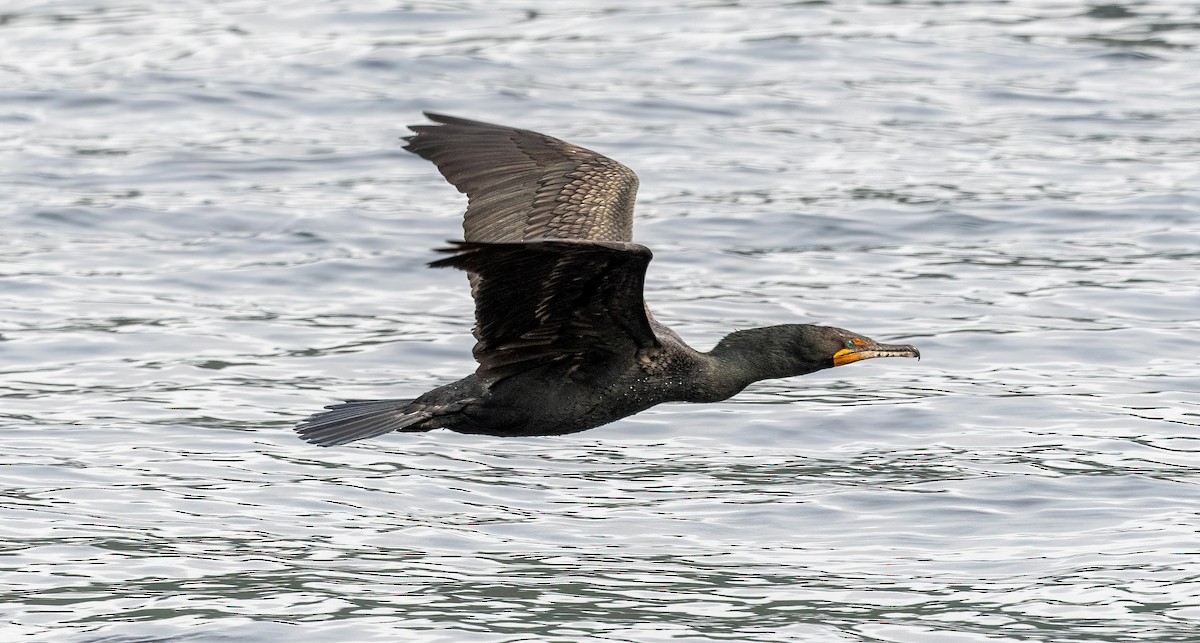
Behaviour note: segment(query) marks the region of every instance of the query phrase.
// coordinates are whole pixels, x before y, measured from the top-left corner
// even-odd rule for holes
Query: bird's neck
[[[811,357],[803,350],[807,327],[803,325],[784,325],[736,331],[723,338],[707,355],[712,362],[713,389],[728,394],[718,399],[725,399],[739,392],[751,383],[761,380],[790,377],[810,373],[833,365]]]

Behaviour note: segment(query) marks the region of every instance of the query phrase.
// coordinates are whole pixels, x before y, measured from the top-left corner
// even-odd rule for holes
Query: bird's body
[[[476,303],[476,373],[410,400],[353,401],[328,407],[299,425],[298,431],[305,440],[327,447],[394,431],[413,432],[444,428],[460,432],[507,436],[558,435],[590,429],[669,401],[709,402],[727,399],[757,380],[793,376],[873,357],[920,355],[912,345],[885,345],[839,328],[798,324],[753,329],[730,334],[708,353],[697,352],[650,314],[642,299],[644,274],[652,256],[647,248],[632,242],[632,214],[638,179],[628,168],[597,153],[534,132],[427,113],[439,126],[414,126],[406,149],[434,162],[447,180],[469,196],[464,224],[465,240],[443,251],[451,255],[430,265],[467,271]]]

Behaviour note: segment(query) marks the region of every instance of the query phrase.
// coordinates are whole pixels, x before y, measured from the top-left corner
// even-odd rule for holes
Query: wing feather
[[[644,275],[652,254],[645,246],[627,242],[592,242],[568,240],[543,240],[506,243],[459,242],[444,251],[452,256],[430,263],[435,267],[455,267],[471,274],[476,305],[476,355],[479,377],[499,379],[535,367],[559,363],[570,372],[614,358],[632,361],[642,352],[660,348],[646,313],[643,298]]]
[[[426,116],[439,125],[410,125],[413,135],[406,138],[406,149],[433,162],[448,181],[469,198],[464,221],[465,240],[469,242],[511,242],[542,238],[605,241],[631,241],[633,211],[639,179],[628,167],[597,153],[536,132],[426,112]]]

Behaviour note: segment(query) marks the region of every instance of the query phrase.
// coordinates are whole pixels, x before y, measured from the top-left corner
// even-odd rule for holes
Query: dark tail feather
[[[412,400],[356,400],[325,407],[326,411],[311,416],[297,425],[296,430],[302,440],[325,447],[339,445],[362,439],[375,437],[397,430],[421,431],[427,429],[414,429],[409,427],[432,416],[429,412],[421,410],[407,410]]]

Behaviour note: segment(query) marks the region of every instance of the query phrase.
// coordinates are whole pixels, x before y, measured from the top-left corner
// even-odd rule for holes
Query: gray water
[[[52,641],[1199,641],[1200,630],[1200,8],[1193,1],[824,2],[461,2],[15,1],[0,12],[0,488],[0,632],[5,640]],[[734,328],[793,322],[826,323],[921,347],[925,359],[870,361],[791,380],[763,382],[721,405],[666,405],[581,435],[515,440],[434,431],[323,449],[299,442],[290,427],[322,406],[345,398],[410,397],[470,372],[472,306],[462,274],[424,268],[443,240],[459,237],[464,199],[397,140],[425,109],[536,129],[602,151],[632,167],[643,180],[635,237],[655,250],[645,294],[657,316],[702,350]]]

